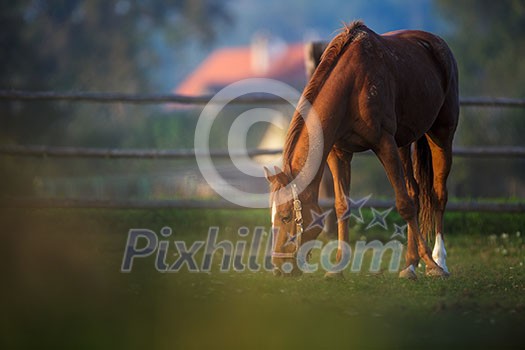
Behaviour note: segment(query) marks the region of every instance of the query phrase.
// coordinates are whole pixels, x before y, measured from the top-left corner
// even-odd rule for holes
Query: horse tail
[[[453,54],[451,50],[445,41],[441,37],[433,35],[436,39],[433,45],[429,45],[435,59],[443,74],[443,88],[446,95],[451,87],[456,86],[457,91],[458,70],[457,63]]]
[[[434,231],[435,223],[435,204],[435,196],[433,188],[433,171],[431,151],[426,136],[422,136],[415,144],[416,151],[415,154],[414,175],[419,187],[419,200],[418,213],[419,225],[421,233],[427,237],[427,241],[433,238],[432,236]]]

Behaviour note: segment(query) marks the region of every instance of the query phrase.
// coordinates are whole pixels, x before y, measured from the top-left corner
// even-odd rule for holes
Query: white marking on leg
[[[443,239],[441,233],[437,233],[435,243],[433,251],[432,256],[434,260],[444,271],[448,273],[448,269],[446,265],[446,259],[447,255]]]

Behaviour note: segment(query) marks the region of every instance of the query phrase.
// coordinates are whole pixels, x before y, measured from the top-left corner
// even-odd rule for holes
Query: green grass
[[[236,239],[238,227],[269,226],[269,213],[264,210],[235,211],[231,210],[60,210],[56,209],[36,210],[9,209],[1,213],[2,298],[0,304],[0,348],[142,349],[231,348],[289,349],[294,348],[394,348],[475,347],[488,348],[521,347],[525,342],[525,253],[523,237],[515,232],[525,232],[525,218],[518,214],[448,214],[446,239],[451,277],[447,280],[426,278],[419,270],[420,278],[416,281],[399,280],[393,273],[345,272],[345,280],[325,280],[321,271],[296,278],[274,278],[270,272],[219,272],[214,269],[212,273],[161,273],[155,270],[153,258],[136,260],[132,273],[121,273],[120,268],[128,231],[132,228],[147,228],[158,233],[163,226],[172,226],[173,234],[169,239],[191,242],[205,238],[209,226],[219,226],[221,239]],[[388,239],[390,233],[381,230],[367,231],[364,224],[352,227],[352,248],[357,239]],[[168,261],[173,261],[174,246],[170,246]],[[391,213],[388,224],[401,221]]]

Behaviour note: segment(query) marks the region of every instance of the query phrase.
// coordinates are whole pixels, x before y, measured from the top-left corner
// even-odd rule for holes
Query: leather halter
[[[291,188],[292,192],[293,199],[293,203],[294,219],[296,227],[296,235],[291,240],[290,238],[290,243],[292,243],[296,246],[294,252],[276,252],[275,249],[276,241],[272,250],[271,256],[275,258],[296,258],[299,248],[301,244],[301,239],[303,231],[303,227],[302,204],[300,200],[299,200],[297,188],[296,184],[292,184]]]

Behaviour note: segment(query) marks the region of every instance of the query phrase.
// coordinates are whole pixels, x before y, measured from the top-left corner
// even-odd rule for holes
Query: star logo
[[[306,229],[307,230],[311,229],[312,228],[319,227],[324,230],[326,219],[331,212],[333,210],[329,209],[331,210],[326,211],[321,214],[319,214],[311,209],[312,221]]]
[[[406,239],[405,230],[407,229],[407,225],[400,226],[394,223],[394,232],[390,238],[400,237],[404,239],[405,237]]]
[[[347,209],[339,220],[340,221],[350,218],[354,217],[358,223],[364,223],[364,217],[363,219],[362,209],[367,202],[371,197],[373,195],[369,195],[356,201],[349,197],[345,197]],[[357,207],[358,216],[354,213],[352,213],[352,207]]]
[[[386,218],[391,211],[392,211],[393,207],[390,207],[390,208],[382,212],[380,212],[374,208],[371,208],[373,216],[373,218],[366,228],[366,230],[377,225],[385,229],[388,229],[388,226],[386,222]]]
[[[291,236],[289,232],[287,232],[287,239],[285,244],[291,243],[295,242],[295,241],[297,237],[297,235]]]

